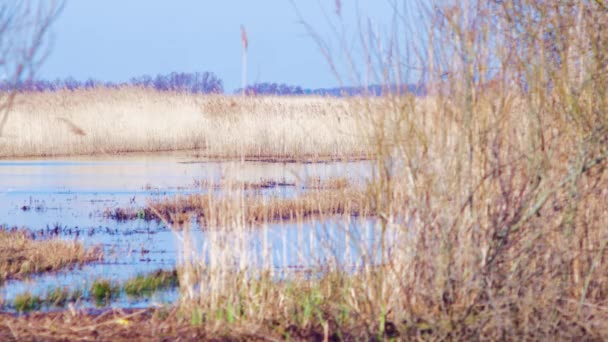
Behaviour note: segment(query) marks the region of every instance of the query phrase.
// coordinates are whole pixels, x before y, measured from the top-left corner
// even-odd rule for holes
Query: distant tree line
[[[130,80],[130,84],[136,86],[141,86],[149,88],[153,88],[159,91],[171,91],[197,93],[224,93],[223,82],[215,74],[208,72],[198,73],[178,73],[174,72],[168,75],[159,75],[154,78],[147,75],[133,78]]]
[[[16,82],[0,81],[0,91],[11,91],[16,90],[22,92],[37,92],[67,90],[73,91],[79,89],[108,88],[118,88],[128,86],[134,86],[154,89],[158,91],[187,92],[191,93],[214,94],[212,93],[220,94],[224,92],[223,83],[215,74],[210,72],[182,73],[173,72],[169,74],[153,76],[145,75],[132,78],[127,82],[118,83],[110,82],[104,82],[93,79],[89,79],[85,81],[80,81],[70,77],[63,79],[57,79],[53,81],[28,79]]]
[[[283,95],[281,96],[290,95],[304,95],[305,91],[299,86],[295,86],[283,84],[271,83],[266,82],[262,83],[257,83],[247,86],[244,90],[244,94],[249,96],[262,95]],[[243,88],[239,88],[234,91],[235,94],[243,94]]]
[[[182,92],[198,94],[224,94],[223,82],[214,73],[208,72],[182,73],[173,72],[169,74],[153,76],[147,75],[132,78],[127,82],[116,83],[112,82],[104,82],[93,79],[82,81],[69,77],[65,79],[57,79],[53,81],[28,79],[16,82],[0,81],[0,92],[8,92],[16,90],[20,92],[39,92],[65,90],[73,91],[79,89],[110,88],[117,88],[131,86],[147,88],[165,92]],[[374,85],[367,87],[344,87],[309,89],[305,89],[300,86],[264,82],[250,85],[244,89],[240,88],[235,90],[234,94],[244,94],[248,96],[260,96],[264,95],[279,96],[294,96],[309,95],[338,97],[349,96],[380,96],[385,94],[408,93],[425,96],[427,92],[423,86],[407,84],[403,85]]]
[[[422,96],[426,95],[426,90],[424,86],[411,84],[397,85],[372,85],[368,87],[343,87],[327,88],[307,89],[297,86],[264,82],[266,83],[257,83],[247,86],[244,91],[241,87],[233,92],[236,94],[244,94],[249,96],[264,95],[278,95],[276,96],[303,95],[334,96],[334,97],[355,96],[378,96],[397,93],[401,94],[410,93]]]

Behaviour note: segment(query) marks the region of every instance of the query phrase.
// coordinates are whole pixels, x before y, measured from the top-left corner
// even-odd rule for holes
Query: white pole
[[[247,77],[247,60],[248,40],[247,33],[245,28],[242,24],[241,26],[241,30],[242,50],[242,95],[246,95]]]

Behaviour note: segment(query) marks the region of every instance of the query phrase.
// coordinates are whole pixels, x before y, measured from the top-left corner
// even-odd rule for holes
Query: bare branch
[[[0,137],[2,136],[4,128],[8,119],[10,110],[18,93],[18,85],[25,80],[33,78],[35,73],[46,58],[50,49],[48,42],[50,27],[64,8],[65,2],[61,0],[46,1],[38,0],[25,0],[2,4],[0,8],[0,66],[2,90],[0,90]]]

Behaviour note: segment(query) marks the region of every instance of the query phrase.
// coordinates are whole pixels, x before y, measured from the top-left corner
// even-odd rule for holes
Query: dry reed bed
[[[326,190],[342,190],[351,186],[351,181],[345,177],[332,177],[325,179],[318,177],[308,177],[303,182],[289,181],[285,179],[277,179],[263,178],[258,181],[236,181],[223,179],[218,182],[205,179],[194,181],[192,188],[199,189],[232,190],[230,191],[239,190],[245,191],[252,190],[282,188],[293,188],[301,186],[305,189]]]
[[[199,310],[210,317],[209,325],[233,322],[267,328],[268,317],[299,329],[356,331],[359,337],[384,335],[390,329],[405,337],[415,324],[414,338],[457,339],[515,337],[535,340],[557,335],[565,339],[587,338],[600,339],[608,335],[608,236],[608,154],[606,150],[608,135],[602,128],[590,132],[562,117],[558,110],[544,114],[553,119],[539,123],[532,104],[520,92],[491,90],[478,94],[467,115],[459,97],[434,98],[423,104],[409,97],[386,97],[382,111],[372,107],[369,117],[362,117],[373,130],[369,138],[376,152],[374,176],[362,198],[363,208],[373,208],[378,245],[371,251],[364,241],[356,241],[362,251],[356,273],[335,263],[328,270],[334,276],[312,279],[295,277],[286,282],[292,287],[282,287],[271,281],[261,285],[257,279],[273,268],[259,270],[248,266],[252,255],[245,233],[251,223],[271,217],[293,217],[298,210],[304,213],[319,207],[341,208],[342,198],[314,192],[300,207],[287,201],[278,206],[271,202],[221,201],[201,195],[162,203],[157,210],[180,224],[179,214],[204,208],[199,215],[213,224],[231,227],[230,239],[209,240],[213,263],[201,274],[182,275],[182,305],[185,310]],[[205,256],[192,256],[195,247],[184,243],[184,258],[193,270],[205,264]],[[327,251],[339,255],[343,250]]]
[[[237,189],[233,195],[216,196],[209,194],[196,194],[165,199],[149,203],[148,207],[140,210],[121,208],[105,211],[104,216],[120,221],[137,219],[152,220],[163,220],[173,225],[180,226],[189,221],[193,216],[205,227],[217,227],[221,229],[229,229],[236,223],[247,225],[257,225],[266,223],[289,222],[340,215],[361,216],[373,215],[373,209],[366,199],[365,192],[354,190],[319,190],[307,192],[292,198],[284,198],[273,196],[245,195]]]
[[[457,98],[448,98],[429,108],[413,107],[401,99],[386,101],[389,108],[409,108],[385,120],[402,123],[398,136],[378,132],[377,145],[383,156],[378,160],[397,162],[397,167],[377,166],[386,173],[379,175],[372,196],[379,205],[378,214],[388,225],[395,224],[410,235],[404,245],[385,258],[391,269],[368,279],[371,289],[349,307],[356,308],[367,300],[378,300],[378,305],[369,306],[368,318],[387,315],[387,319],[431,322],[432,329],[442,338],[484,336],[492,340],[498,336],[537,339],[556,335],[567,338],[608,336],[608,269],[604,266],[608,260],[608,175],[604,171],[608,165],[605,149],[608,134],[601,130],[587,136],[556,112],[540,126],[535,115],[522,115],[533,110],[523,96],[507,91],[499,94],[492,92],[481,94],[471,109],[476,118],[468,123]],[[410,142],[405,140],[408,131],[420,137]],[[354,289],[366,293],[364,283],[351,285]],[[404,223],[394,218],[399,216],[407,218]],[[394,153],[405,159],[395,161]]]
[[[361,338],[391,334],[405,338],[427,339],[516,337],[537,340],[552,336],[568,339],[586,338],[601,339],[608,336],[608,229],[608,161],[605,146],[608,134],[602,132],[597,141],[587,142],[575,128],[562,121],[555,121],[539,127],[532,117],[520,116],[527,109],[524,101],[510,96],[511,100],[500,115],[492,111],[493,99],[482,98],[472,109],[480,117],[470,128],[463,127],[464,120],[454,104],[438,102],[436,106],[418,107],[385,116],[386,122],[393,122],[394,131],[378,131],[376,140],[379,153],[376,176],[358,203],[376,216],[378,248],[362,254],[357,264],[363,265],[355,273],[337,263],[324,271],[330,273],[315,279],[296,276],[282,283],[258,281],[273,268],[259,270],[248,266],[251,255],[245,236],[249,225],[275,217],[281,219],[294,217],[296,212],[326,215],[362,208],[344,203],[346,190],[336,197],[322,191],[306,195],[301,203],[256,199],[251,204],[248,199],[224,201],[205,196],[192,196],[158,204],[157,211],[179,225],[181,213],[195,212],[213,225],[231,227],[231,239],[209,239],[214,260],[209,266],[202,255],[191,257],[195,247],[184,243],[185,269],[205,266],[207,272],[182,275],[182,308],[204,314],[209,320],[206,326],[229,324],[268,329],[268,318],[284,327],[293,325],[295,331],[315,331],[326,337],[338,333]],[[387,100],[385,113],[391,113],[391,108],[409,108],[401,99]],[[542,139],[545,149],[530,149]],[[419,138],[411,142],[412,127]],[[369,258],[376,253],[381,260],[374,262]],[[368,248],[363,241],[358,241],[361,250]]]
[[[536,115],[523,115],[534,108],[522,94],[490,91],[480,94],[469,110],[477,117],[469,122],[458,98],[435,98],[423,104],[409,97],[385,98],[383,111],[374,106],[368,117],[362,117],[373,130],[365,140],[373,142],[376,155],[375,177],[365,192],[349,196],[348,190],[311,192],[294,202],[288,199],[269,199],[241,196],[216,198],[205,195],[189,196],[152,204],[151,212],[178,226],[187,223],[192,212],[207,226],[230,227],[230,239],[209,240],[213,263],[207,266],[204,256],[191,255],[195,248],[184,243],[185,269],[197,270],[204,266],[205,272],[182,273],[182,308],[194,316],[205,315],[208,328],[235,322],[234,327],[268,330],[269,319],[298,331],[349,331],[358,337],[382,335],[390,330],[406,337],[435,339],[513,336],[535,340],[557,335],[564,339],[589,338],[600,339],[608,335],[608,268],[604,267],[608,256],[608,186],[607,131],[600,129],[589,131],[554,112],[544,114],[553,119],[539,124]],[[251,269],[248,260],[256,251],[250,251],[245,237],[250,225],[276,220],[295,219],[309,215],[321,215],[373,213],[377,218],[380,262],[370,262],[369,253],[362,255],[359,264],[366,265],[353,274],[351,269],[329,268],[333,275],[316,279],[295,277],[284,283],[257,281],[272,269]],[[361,251],[367,248],[361,240]]]
[[[248,224],[255,224],[291,221],[316,217],[320,218],[336,215],[368,216],[373,214],[371,207],[365,200],[365,194],[363,190],[355,188],[346,177],[332,177],[325,179],[318,177],[312,177],[305,180],[302,185],[284,180],[262,179],[256,182],[246,181],[236,181],[224,179],[218,182],[206,180],[194,181],[193,188],[204,190],[221,190],[226,192],[221,195],[215,195],[210,193],[179,196],[151,202],[148,207],[142,209],[124,208],[106,209],[103,214],[105,217],[119,221],[142,219],[147,221],[154,220],[164,220],[171,224],[176,223],[182,225],[191,215],[199,219],[203,225],[208,226],[212,217],[226,219],[225,214],[242,212],[235,205],[245,208],[242,220]],[[306,191],[292,198],[284,198],[273,195],[265,196],[255,192],[259,190],[281,188],[291,188],[295,189],[300,187]],[[236,215],[229,220],[237,219]]]
[[[368,148],[359,140],[356,117],[344,114],[351,105],[348,101],[339,99],[308,97],[297,98],[277,97],[250,97],[211,96],[169,93],[130,87],[116,89],[100,89],[20,94],[6,124],[4,136],[0,138],[0,157],[10,157],[109,154],[121,152],[149,152],[183,150],[195,150],[200,157],[275,160],[305,160],[355,158],[367,157]]]
[[[42,240],[33,240],[24,231],[8,231],[0,230],[0,286],[8,279],[22,279],[27,276],[39,273],[56,271],[68,267],[80,265],[98,260],[102,257],[101,251],[95,248],[87,250],[81,243],[56,239]]]
[[[365,216],[373,214],[371,208],[366,204],[364,193],[352,191],[320,191],[307,193],[295,198],[288,198],[253,196],[240,196],[217,198],[207,195],[191,195],[184,198],[171,199],[150,204],[151,209],[168,222],[180,225],[192,214],[206,227],[230,228],[236,222],[245,225],[257,225],[265,223],[297,221],[313,218],[320,218],[338,215]]]

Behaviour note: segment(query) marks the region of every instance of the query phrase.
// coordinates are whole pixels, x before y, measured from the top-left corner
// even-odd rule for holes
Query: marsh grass
[[[256,225],[281,222],[293,222],[299,220],[321,218],[337,215],[354,216],[367,216],[373,214],[372,208],[366,200],[364,192],[355,190],[345,191],[324,190],[304,193],[293,198],[285,198],[280,196],[242,195],[237,195],[217,197],[209,194],[191,195],[150,203],[151,210],[162,219],[172,224],[181,225],[193,215],[200,222],[203,227],[221,227],[223,223],[238,221],[248,225]]]
[[[29,293],[24,293],[26,294],[21,294],[15,297],[14,302],[14,306],[16,311],[21,313],[39,310],[42,306],[43,299],[37,296],[35,296]]]
[[[221,185],[214,183],[200,182],[196,185],[201,187],[226,190],[226,194],[219,196],[213,193],[193,194],[158,200],[150,201],[148,207],[139,209],[121,208],[108,209],[104,212],[104,216],[119,221],[123,221],[139,219],[148,220],[163,220],[171,224],[181,225],[193,216],[198,220],[203,227],[218,226],[216,219],[221,217],[223,221],[228,220],[242,220],[248,224],[255,225],[283,222],[295,222],[299,220],[321,218],[337,215],[356,216],[370,216],[374,214],[372,205],[367,199],[365,190],[349,186],[349,182],[343,178],[334,178],[322,181],[316,178],[306,182],[303,187],[306,191],[292,197],[284,197],[280,195],[272,195],[268,196],[255,193],[251,194],[246,191],[252,190],[269,189],[277,187],[295,187],[295,183],[265,180],[258,182],[231,183]]]
[[[59,288],[50,289],[46,292],[43,303],[47,305],[52,307],[61,308],[65,307],[69,303],[74,303],[79,301],[84,298],[84,292],[80,289],[75,289],[71,290],[65,287],[61,288],[57,287]]]
[[[374,211],[373,225],[377,243],[372,250],[361,240],[355,241],[361,250],[354,268],[327,259],[312,263],[307,276],[296,273],[278,276],[273,264],[249,262],[255,253],[246,237],[256,216],[249,213],[256,204],[229,204],[205,214],[219,227],[230,227],[231,235],[213,235],[205,241],[209,255],[197,253],[188,235],[187,220],[172,222],[183,238],[183,263],[197,265],[206,271],[181,275],[182,311],[211,330],[228,331],[240,326],[266,328],[274,326],[283,338],[295,336],[320,339],[338,338],[471,339],[605,339],[608,334],[608,230],[608,177],[605,172],[608,161],[608,104],[606,95],[608,48],[608,9],[599,1],[557,2],[534,0],[490,2],[472,0],[463,2],[404,2],[402,7],[394,5],[395,23],[387,37],[370,25],[362,31],[360,53],[370,62],[363,70],[379,84],[403,84],[405,76],[417,73],[429,89],[427,98],[388,91],[382,98],[357,98],[358,135],[363,145],[370,146],[375,164],[365,200]],[[175,199],[173,209],[212,208],[209,198]],[[423,45],[413,39],[411,23],[420,15],[429,20],[421,33],[429,39]],[[330,235],[319,238],[319,249],[331,248]],[[306,206],[289,208],[289,215],[305,214]],[[339,198],[314,198],[314,204],[324,200],[338,204]],[[363,78],[354,69],[351,79]],[[329,59],[332,66],[344,59]],[[406,50],[409,60],[399,60]]]
[[[102,259],[102,254],[100,250],[95,248],[85,249],[82,243],[57,239],[39,240],[33,240],[26,232],[20,231],[10,231],[0,230],[0,285],[9,279],[22,279],[28,276],[45,272],[53,272],[66,268],[81,265]]]
[[[132,87],[125,87],[118,89],[97,89],[25,94],[14,107],[5,127],[5,134],[0,140],[0,158],[78,155],[101,155],[125,152],[147,152],[193,150],[200,158],[234,158],[252,160],[312,161],[366,158],[367,149],[353,134],[356,127],[356,117],[344,114],[349,102],[340,99],[305,97],[301,98],[277,97],[250,98],[210,95],[176,94]]]
[[[89,286],[87,290],[77,287],[72,289],[65,287],[49,288],[44,294],[36,295],[28,291],[17,295],[12,301],[12,303],[2,303],[1,309],[12,309],[19,313],[27,313],[44,309],[64,309],[70,304],[77,304],[84,301],[91,301],[98,307],[106,307],[122,295],[126,296],[133,299],[146,298],[153,296],[157,292],[170,289],[175,289],[179,287],[178,270],[167,271],[163,270],[158,270],[147,274],[140,274],[123,282],[119,282],[101,278],[96,280]]]
[[[89,291],[91,297],[98,306],[105,306],[120,295],[120,285],[113,281],[105,279],[96,279],[91,285]]]
[[[197,189],[230,190],[256,190],[261,189],[292,188],[315,189],[317,190],[328,189],[340,190],[355,185],[346,177],[330,177],[326,178],[316,177],[308,177],[303,180],[288,180],[284,178],[280,179],[262,178],[258,181],[237,181],[230,179],[222,179],[218,182],[205,179],[197,180],[193,183],[193,188]]]
[[[211,189],[216,190],[227,189],[232,190],[241,189],[246,190],[269,189],[284,187],[296,187],[296,182],[286,180],[284,178],[279,180],[269,179],[265,179],[263,178],[256,182],[251,182],[247,181],[243,182],[230,181],[222,180],[218,182],[205,179],[199,180],[195,180],[193,184],[193,188],[207,190]]]
[[[321,190],[343,190],[347,188],[351,187],[351,182],[348,178],[344,177],[332,177],[327,179],[323,179],[319,177],[310,177],[305,180],[304,188],[308,189]]]
[[[29,292],[27,292],[17,295],[14,299],[11,308],[20,313],[26,313],[39,310],[43,308],[65,308],[68,303],[76,303],[84,299],[84,293],[82,290],[78,289],[71,290],[67,288],[54,288],[47,290],[46,295],[35,295]]]
[[[127,296],[136,297],[149,296],[154,293],[163,289],[176,288],[179,286],[178,275],[177,271],[164,271],[161,270],[145,275],[139,275],[125,282],[123,286],[123,290]]]

